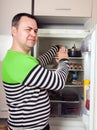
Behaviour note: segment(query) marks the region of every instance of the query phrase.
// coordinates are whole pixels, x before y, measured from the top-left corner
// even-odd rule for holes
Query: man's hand
[[[59,50],[59,52],[57,52],[57,55],[56,62],[58,62],[62,59],[68,59],[68,49],[62,46],[61,46]]]

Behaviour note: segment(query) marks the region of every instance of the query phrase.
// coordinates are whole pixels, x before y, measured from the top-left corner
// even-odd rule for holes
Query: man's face
[[[29,50],[34,46],[36,41],[37,41],[38,37],[37,35],[38,29],[37,24],[35,20],[27,17],[25,16],[23,16],[20,20],[18,26],[16,27],[12,27],[12,33],[14,41],[18,44],[17,45],[23,49],[25,49]]]

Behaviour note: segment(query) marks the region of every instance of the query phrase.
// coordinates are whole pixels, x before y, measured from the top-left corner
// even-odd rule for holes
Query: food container
[[[82,55],[80,50],[76,50],[68,49],[68,53],[69,57],[81,57]]]
[[[77,47],[76,49],[76,45],[74,44],[71,49],[68,49],[68,53],[69,57],[81,57],[82,56],[81,53],[81,49],[80,51]]]

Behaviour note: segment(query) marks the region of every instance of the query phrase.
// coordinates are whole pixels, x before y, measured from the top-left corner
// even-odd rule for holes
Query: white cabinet
[[[7,0],[9,1],[4,0],[0,0],[0,34],[11,34],[10,31],[11,25],[11,21],[13,16],[18,13],[23,12],[31,13],[32,3],[31,4],[32,0],[15,0],[17,1],[13,0]]]
[[[56,0],[58,1],[54,0],[53,1],[51,0],[34,0],[34,15],[45,16],[68,16],[72,17],[70,16],[75,17],[91,17],[91,8],[92,4],[90,3],[93,1],[89,0]]]

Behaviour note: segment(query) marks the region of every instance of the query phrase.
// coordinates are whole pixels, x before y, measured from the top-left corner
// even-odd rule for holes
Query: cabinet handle
[[[70,8],[56,8],[56,10],[65,10],[70,11],[72,9]]]

